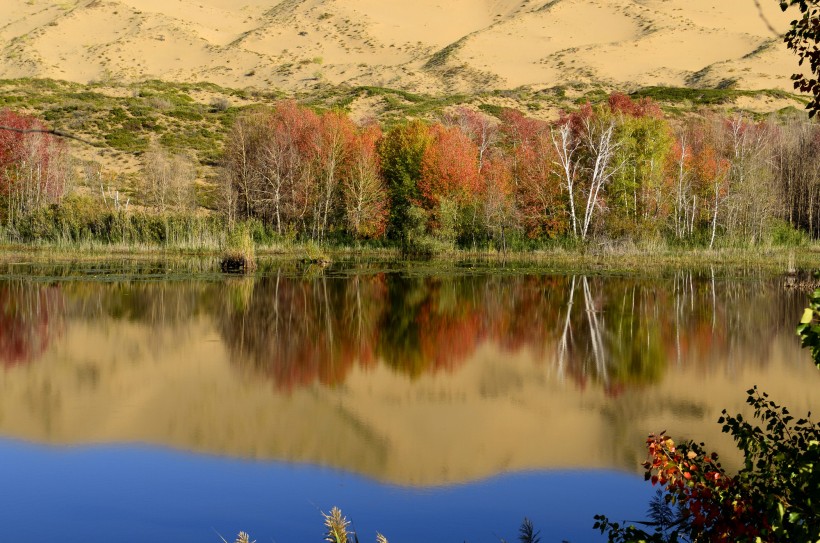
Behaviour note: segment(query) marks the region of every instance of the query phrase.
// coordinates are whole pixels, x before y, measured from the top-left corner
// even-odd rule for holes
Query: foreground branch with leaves
[[[813,359],[820,370],[820,289],[814,291],[810,297],[809,306],[805,310],[798,327],[797,332],[801,339],[801,345],[805,348],[810,348]]]
[[[791,26],[784,38],[786,45],[799,57],[799,65],[803,66],[807,62],[812,75],[808,76],[799,73],[792,76],[795,89],[811,94],[812,98],[806,107],[809,111],[809,116],[813,117],[820,109],[820,3],[816,0],[780,0],[780,7],[784,12],[794,5],[799,9],[801,16],[791,22]]]
[[[747,391],[747,402],[754,410],[755,425],[745,421],[741,414],[731,416],[724,410],[719,422],[744,454],[743,468],[733,476],[723,468],[716,453],[707,453],[703,443],[687,442],[679,445],[663,433],[650,435],[647,441],[649,459],[644,465],[646,479],[663,488],[665,504],[678,506],[672,519],[663,523],[660,514],[652,514],[653,519],[640,524],[653,531],[613,522],[603,515],[596,516],[595,528],[606,534],[610,543],[643,542],[812,542],[820,540],[820,426],[808,417],[795,419],[786,407],[779,405],[755,387]],[[670,509],[660,508],[667,516]]]

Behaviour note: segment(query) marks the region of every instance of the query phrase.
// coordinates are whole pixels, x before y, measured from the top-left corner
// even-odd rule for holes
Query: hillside
[[[647,86],[696,87],[732,86],[744,89],[791,89],[788,77],[796,64],[773,32],[784,32],[791,17],[780,12],[776,2],[762,0],[759,10],[754,1],[696,0],[413,0],[158,0],[5,0],[0,33],[0,78],[50,78],[80,83],[103,82],[120,84],[153,79],[180,82],[206,81],[233,88],[306,90],[325,85],[380,86],[430,94],[473,93],[491,89],[534,88],[594,84],[628,91]]]

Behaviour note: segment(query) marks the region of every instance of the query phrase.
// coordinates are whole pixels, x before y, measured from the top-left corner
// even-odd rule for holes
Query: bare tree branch
[[[19,133],[44,133],[67,139],[72,139],[88,145],[95,146],[95,144],[82,138],[58,130],[50,129],[24,129],[0,125],[0,130],[4,130]]]
[[[768,28],[771,33],[776,37],[781,38],[782,34],[777,31],[772,24],[765,15],[759,0],[753,0],[757,8],[759,15],[761,19]]]

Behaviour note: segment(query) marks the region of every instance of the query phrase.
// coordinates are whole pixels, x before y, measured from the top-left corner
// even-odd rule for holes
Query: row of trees
[[[743,115],[723,116],[709,113],[669,119],[652,100],[636,100],[614,93],[604,105],[585,105],[550,122],[533,119],[509,108],[492,117],[468,108],[458,108],[437,122],[407,121],[385,132],[375,122],[357,126],[341,111],[318,113],[286,100],[271,110],[257,110],[239,118],[226,138],[220,205],[229,223],[254,218],[276,234],[324,242],[330,238],[385,239],[411,250],[432,241],[461,245],[507,247],[510,239],[526,240],[661,239],[712,246],[720,238],[744,244],[756,244],[786,223],[817,238],[820,234],[820,125],[797,114],[756,121]],[[41,207],[58,202],[68,190],[72,169],[62,142],[45,132],[38,120],[6,111],[0,114],[0,124],[18,129],[0,131],[0,221],[9,226]],[[163,211],[193,212],[195,168],[190,159],[154,148],[144,155],[143,179],[134,202]]]
[[[272,112],[257,112],[246,116],[237,121],[228,137],[225,154],[226,183],[223,190],[225,206],[229,219],[256,217],[271,225],[280,236],[292,232],[321,241],[332,231],[343,229],[358,237],[378,237],[383,235],[388,198],[380,172],[380,160],[376,148],[382,137],[381,129],[373,123],[359,128],[343,113],[329,112],[319,115],[292,102],[281,102]]]
[[[282,102],[270,111],[258,111],[239,119],[227,139],[223,201],[230,220],[255,217],[267,223],[280,235],[292,234],[321,241],[340,233],[359,238],[389,238],[405,248],[427,238],[466,246],[492,244],[505,248],[511,235],[519,239],[660,238],[713,245],[718,234],[745,243],[758,243],[779,220],[817,236],[820,232],[820,160],[820,126],[798,115],[755,121],[741,114],[725,117],[709,113],[670,120],[651,99],[637,100],[614,93],[604,105],[585,105],[553,122],[538,121],[508,108],[495,118],[461,107],[434,124],[418,120],[397,125],[385,133],[373,123],[357,126],[342,112],[315,113],[292,102]]]

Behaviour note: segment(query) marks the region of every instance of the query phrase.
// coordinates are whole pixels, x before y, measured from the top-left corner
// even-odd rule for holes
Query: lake
[[[642,520],[654,490],[642,477],[645,435],[664,430],[677,439],[694,438],[725,454],[725,465],[738,465],[732,444],[715,422],[723,409],[744,412],[745,390],[756,384],[797,413],[819,409],[820,376],[793,332],[806,301],[805,294],[784,288],[785,279],[748,270],[660,271],[641,275],[565,273],[536,268],[342,262],[325,269],[270,261],[255,278],[221,277],[207,263],[180,270],[166,263],[114,263],[57,265],[0,265],[0,460],[2,539],[12,541],[161,541],[219,543],[245,529],[259,542],[322,541],[322,512],[339,505],[364,543],[382,531],[392,543],[516,540],[520,521],[529,516],[546,541],[601,541],[591,528],[596,512],[617,520]]]

